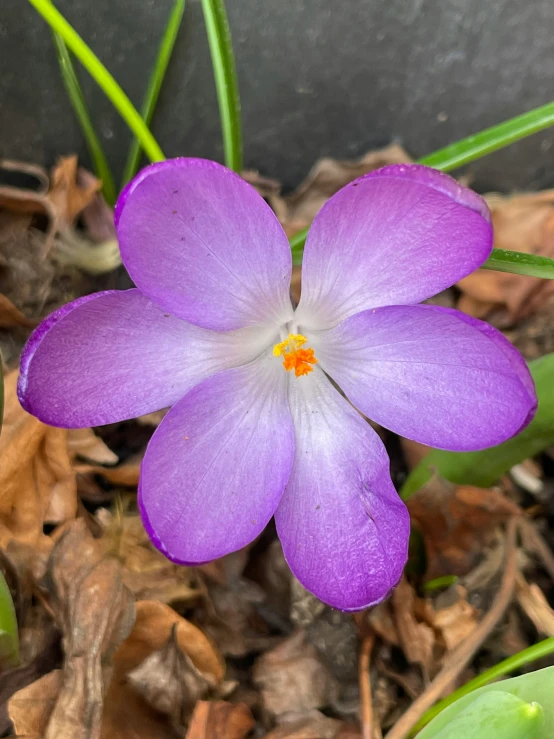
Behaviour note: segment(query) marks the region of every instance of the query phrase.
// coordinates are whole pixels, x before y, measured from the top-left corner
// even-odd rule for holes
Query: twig
[[[359,662],[359,679],[361,699],[361,711],[363,739],[372,739],[373,735],[373,721],[372,698],[370,676],[369,672],[370,664],[370,657],[374,642],[374,635],[372,634],[365,638],[362,644]]]
[[[428,687],[403,715],[387,735],[386,739],[406,739],[409,735],[411,730],[422,715],[440,697],[444,691],[458,676],[469,662],[483,642],[488,636],[505,612],[512,598],[514,588],[516,572],[516,531],[517,521],[515,517],[508,522],[506,534],[505,567],[504,575],[494,603],[486,615],[465,640],[450,654],[443,667]]]

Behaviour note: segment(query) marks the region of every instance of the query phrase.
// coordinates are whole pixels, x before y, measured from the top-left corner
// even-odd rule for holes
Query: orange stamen
[[[290,371],[294,370],[296,378],[305,375],[313,371],[313,365],[318,362],[314,355],[314,350],[310,348],[306,349],[301,348],[307,341],[305,336],[297,334],[290,334],[286,341],[276,344],[273,349],[274,356],[283,356],[283,365],[286,371]]]

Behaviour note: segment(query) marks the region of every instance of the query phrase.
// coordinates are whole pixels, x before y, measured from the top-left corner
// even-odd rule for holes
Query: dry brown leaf
[[[348,183],[362,175],[389,164],[406,163],[413,161],[400,146],[393,144],[382,149],[368,152],[358,160],[339,160],[324,158],[317,161],[305,180],[295,192],[281,199],[281,203],[274,205],[275,197],[268,193],[268,200],[273,206],[288,235],[292,234],[310,224],[327,200]]]
[[[102,548],[87,529],[83,519],[78,519],[69,526],[56,543],[51,555],[46,580],[50,584],[51,606],[64,632],[65,659],[62,677],[62,686],[51,715],[44,739],[99,739],[101,730],[103,699],[111,678],[113,655],[130,632],[134,622],[135,610],[132,596],[123,583],[121,569],[116,560],[105,556]]]
[[[451,651],[459,645],[473,630],[477,626],[478,620],[478,611],[466,600],[464,588],[459,587],[457,588],[459,599],[451,605],[433,611],[428,608],[428,616],[429,622],[441,635],[447,649],[447,651]]]
[[[537,193],[522,194],[505,197],[491,193],[486,199],[491,210],[494,230],[494,247],[554,258],[554,189]],[[493,304],[506,305],[513,322],[528,316],[545,305],[554,290],[554,286],[551,281],[514,274],[488,271],[477,271],[457,283],[464,295],[457,308],[479,318],[485,317]]]
[[[413,589],[404,576],[393,593],[392,599],[394,620],[401,645],[406,658],[411,664],[420,664],[427,673],[431,670],[433,663],[433,649],[435,642],[435,635],[432,628],[416,619],[414,611],[416,597]]]
[[[57,227],[62,228],[72,225],[78,216],[92,201],[101,188],[101,181],[91,175],[86,181],[77,181],[78,164],[77,156],[60,157],[51,173],[48,199],[53,206],[56,213]]]
[[[41,739],[45,736],[52,711],[62,684],[62,674],[60,670],[54,670],[14,694],[8,702],[8,712],[17,737],[31,737],[35,739]],[[64,735],[58,739],[65,739]]]
[[[485,489],[469,486],[457,486],[435,477],[406,502],[412,519],[422,532],[427,556],[426,580],[447,574],[464,575],[472,569],[482,554],[483,550],[493,539],[496,526],[521,512],[518,506],[503,495],[500,491],[493,489]]]
[[[136,605],[136,620],[132,632],[119,648],[116,655],[117,672],[126,674],[136,667],[155,651],[162,649],[167,643],[174,629],[176,642],[181,651],[189,657],[195,666],[206,678],[215,683],[220,683],[224,675],[224,662],[216,648],[200,629],[184,619],[168,606],[158,601],[139,601]]]
[[[301,714],[312,709],[318,709],[333,703],[336,697],[338,687],[328,668],[322,661],[313,645],[308,643],[304,631],[298,631],[272,650],[264,654],[256,661],[253,671],[253,681],[260,690],[265,709],[269,716],[276,717],[289,713]]]
[[[26,318],[20,310],[4,295],[0,293],[0,328],[7,328],[19,326],[24,327],[31,328],[36,325],[36,321],[31,320]]]
[[[137,667],[128,673],[127,678],[131,686],[158,712],[167,715],[174,727],[185,727],[197,700],[205,697],[211,687],[215,686],[215,679],[208,680],[195,666],[190,658],[179,646],[175,637],[176,623],[172,630],[170,639],[161,649],[154,652]]]
[[[0,457],[2,461],[0,468],[0,546],[5,547],[12,539],[35,547],[37,551],[46,552],[50,550],[51,540],[43,534],[44,522],[61,523],[75,518],[77,507],[75,474],[72,469],[67,448],[67,431],[46,426],[21,408],[16,394],[17,372],[12,372],[5,379],[5,415],[3,429],[0,439]]]
[[[126,462],[117,467],[109,468],[103,467],[99,465],[77,465],[76,470],[80,475],[89,478],[96,475],[100,475],[113,485],[124,487],[137,487],[140,476],[140,469],[141,459],[135,459]]]
[[[127,514],[122,516],[114,516],[106,509],[100,508],[95,515],[104,530],[104,534],[99,541],[107,553],[117,556],[123,566],[123,576],[125,584],[133,593],[138,600],[154,600],[169,604],[176,601],[185,602],[197,599],[200,593],[197,585],[198,579],[193,569],[176,565],[163,556],[152,544],[138,515]]]
[[[518,573],[516,577],[516,595],[518,603],[533,623],[539,633],[549,636],[554,636],[554,611],[549,604],[543,592],[536,583],[528,583],[522,574]]]
[[[400,437],[400,441],[405,460],[409,470],[414,469],[422,459],[429,454],[432,449],[431,447],[425,445],[403,437]]]
[[[199,701],[194,711],[185,739],[244,739],[254,726],[254,721],[248,707],[244,704],[233,704],[222,701]]]

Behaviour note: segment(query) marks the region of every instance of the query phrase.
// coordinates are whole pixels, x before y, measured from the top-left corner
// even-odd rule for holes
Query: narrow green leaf
[[[550,637],[511,656],[478,675],[427,710],[414,727],[409,736],[413,736],[425,726],[436,716],[453,703],[475,691],[498,680],[498,679],[554,652],[554,637]]]
[[[133,133],[139,138],[142,147],[151,161],[160,161],[165,158],[161,149],[136,109],[111,74],[63,16],[52,4],[49,0],[27,0],[46,21],[54,31],[60,35],[68,47],[75,55],[87,70],[116,108]]]
[[[551,698],[554,694],[554,667],[549,667],[485,686],[473,692],[460,698],[440,712],[432,721],[417,734],[417,739],[442,739],[448,735],[440,732],[446,727],[469,706],[484,694],[499,691],[510,694],[529,704],[536,702],[543,708],[544,722],[542,727],[537,729],[535,733],[530,735],[533,739],[554,739],[554,702]],[[488,736],[492,738],[509,737],[513,739],[511,734],[506,734],[495,730],[496,726],[492,726]],[[464,731],[455,736],[471,739],[475,736],[481,739],[481,735],[468,733]]]
[[[435,471],[440,475],[454,483],[486,487],[490,485],[513,466],[527,458],[536,455],[554,443],[554,352],[531,362],[529,366],[535,382],[538,400],[538,410],[533,420],[520,434],[499,445],[478,452],[452,452],[433,449],[410,473],[401,490],[401,497],[406,500],[424,485]]]
[[[427,733],[429,738],[440,739],[488,739],[492,736],[504,739],[538,739],[544,725],[544,712],[541,705],[535,702],[531,703],[522,700],[511,693],[495,690],[478,696],[439,731],[433,733],[431,724]]]
[[[93,161],[95,173],[102,182],[102,189],[105,200],[109,205],[114,205],[116,197],[116,192],[114,180],[105,154],[99,138],[96,133],[69,53],[65,43],[59,34],[54,32],[53,36],[62,78],[72,106],[77,117],[91,157]]]
[[[2,572],[0,570],[0,668],[4,669],[17,666],[19,659],[19,650],[18,629],[14,605],[9,588]]]
[[[225,163],[231,169],[237,172],[242,172],[242,138],[240,104],[237,76],[231,36],[224,0],[202,0],[202,5],[212,61],[220,114],[223,139]]]
[[[531,276],[547,279],[554,279],[554,260],[545,257],[500,249],[493,249],[492,254],[482,268],[485,269]]]
[[[185,0],[176,0],[163,35],[152,73],[149,80],[142,107],[140,112],[147,126],[150,126],[167,69],[181,24],[185,8]],[[139,166],[142,148],[139,140],[136,136],[132,142],[124,171],[122,182],[122,187],[133,178],[137,171]]]
[[[463,139],[422,158],[420,163],[446,171],[454,169],[475,160],[524,138],[554,125],[554,102],[552,102]]]

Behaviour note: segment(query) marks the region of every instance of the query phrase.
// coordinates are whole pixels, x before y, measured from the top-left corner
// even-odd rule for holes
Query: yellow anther
[[[275,357],[283,356],[283,365],[286,371],[294,370],[296,378],[308,374],[314,369],[311,365],[317,364],[317,360],[314,355],[314,350],[310,348],[306,349],[300,348],[308,341],[305,336],[297,334],[290,334],[286,340],[275,345],[273,349],[273,353]]]

